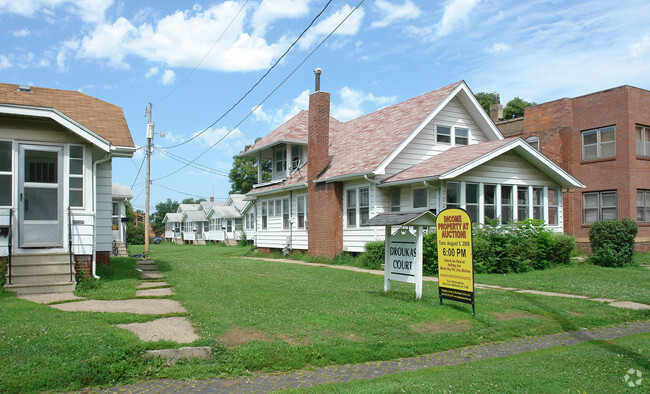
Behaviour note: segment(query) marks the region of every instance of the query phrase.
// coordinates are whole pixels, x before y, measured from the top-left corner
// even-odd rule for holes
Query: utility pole
[[[145,232],[144,236],[145,246],[145,256],[149,254],[149,250],[150,216],[150,172],[151,150],[151,146],[154,133],[154,125],[152,122],[152,103],[148,103],[147,141],[146,158],[147,163],[146,174],[145,219]]]

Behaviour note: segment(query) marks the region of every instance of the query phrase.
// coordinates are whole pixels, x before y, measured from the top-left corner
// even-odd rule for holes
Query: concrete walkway
[[[638,310],[643,310],[650,309],[650,305],[629,301],[623,301],[611,299],[599,298],[593,298],[581,295],[551,292],[527,289],[522,289],[475,283],[475,288],[508,291],[513,291],[519,293],[525,293],[555,297],[570,298],[577,298],[597,302],[602,302],[614,307]],[[258,258],[254,257],[236,257],[238,258],[295,264],[322,267],[374,274],[384,276],[384,270],[375,270],[346,266],[332,265],[317,263],[311,263],[298,260],[284,259]],[[438,277],[423,276],[423,281],[438,282]]]
[[[457,365],[479,360],[511,356],[527,352],[559,346],[568,346],[595,340],[607,341],[633,334],[650,333],[650,321],[629,323],[616,326],[565,332],[537,337],[516,339],[512,341],[494,344],[484,344],[425,355],[388,361],[371,362],[353,365],[331,366],[312,369],[306,369],[284,374],[275,374],[255,373],[250,376],[201,380],[172,381],[168,379],[147,381],[131,385],[125,385],[97,391],[107,393],[137,393],[186,392],[225,393],[268,392],[301,387],[308,387],[330,383],[338,383],[384,376],[402,372],[418,370],[431,367]]]

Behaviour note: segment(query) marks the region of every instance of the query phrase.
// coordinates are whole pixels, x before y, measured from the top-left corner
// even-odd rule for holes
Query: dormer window
[[[291,169],[296,169],[300,166],[301,162],[302,152],[302,146],[298,145],[293,145],[291,148]]]
[[[272,179],[277,179],[286,178],[287,174],[287,153],[286,146],[282,146],[284,147],[274,150],[273,157],[273,174]]]

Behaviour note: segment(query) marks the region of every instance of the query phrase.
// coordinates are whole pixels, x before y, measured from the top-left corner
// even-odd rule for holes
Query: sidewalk
[[[120,386],[98,391],[104,393],[121,393],[202,392],[219,393],[266,392],[312,386],[329,383],[337,383],[377,377],[408,371],[413,371],[431,367],[457,365],[478,360],[511,356],[527,352],[559,346],[568,346],[594,340],[607,341],[633,334],[650,333],[650,321],[629,323],[616,326],[565,332],[538,337],[526,338],[495,344],[484,344],[425,355],[388,361],[369,362],[353,365],[331,366],[282,374],[271,374],[255,373],[250,376],[231,378],[220,378],[205,380],[172,381],[168,379],[147,381],[136,384]]]

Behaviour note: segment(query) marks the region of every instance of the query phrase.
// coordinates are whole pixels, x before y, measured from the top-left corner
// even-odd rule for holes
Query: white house
[[[562,192],[584,186],[521,139],[504,139],[463,80],[436,90],[346,122],[340,122],[329,115],[329,93],[318,91],[310,95],[309,110],[301,112],[250,147],[242,156],[272,159],[272,181],[258,184],[246,195],[251,204],[243,213],[249,220],[244,229],[254,231],[253,240],[258,247],[270,250],[283,248],[308,250],[311,255],[333,256],[341,251],[362,252],[366,242],[384,239],[384,228],[363,226],[369,219],[382,212],[417,210],[430,210],[435,213],[447,207],[466,208],[474,222],[484,223],[485,218],[498,218],[503,222],[528,218],[545,219],[548,228],[562,232]]]
[[[112,183],[112,236],[113,244],[112,251],[114,255],[121,256],[128,256],[126,248],[126,200],[133,198],[131,190],[128,186],[115,183]]]
[[[183,215],[184,214],[176,212],[178,213],[167,213],[162,221],[165,225],[165,241],[172,241],[178,243],[182,243],[182,238],[181,227]]]
[[[11,261],[7,274],[7,288],[18,293],[37,293],[71,291],[75,285],[75,271],[95,275],[96,262],[109,262],[112,240],[112,159],[118,157],[131,157],[135,149],[122,109],[117,106],[79,92],[6,84],[0,84],[0,227],[8,230],[0,230],[1,253]]]

